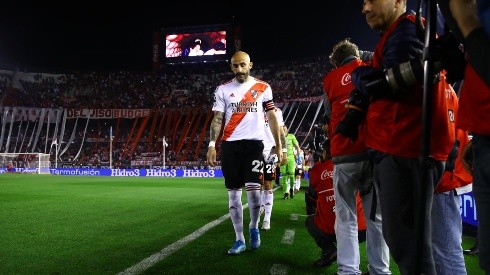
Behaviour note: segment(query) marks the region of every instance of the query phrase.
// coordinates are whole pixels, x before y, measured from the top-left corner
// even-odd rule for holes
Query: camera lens
[[[398,66],[387,69],[385,76],[387,81],[392,89],[396,91],[405,88],[409,87],[416,83],[418,79],[423,79],[423,66],[421,60],[410,60],[410,61],[402,63]]]

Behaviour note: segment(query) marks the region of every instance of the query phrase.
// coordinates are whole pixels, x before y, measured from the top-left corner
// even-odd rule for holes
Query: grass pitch
[[[226,253],[235,240],[232,224],[228,216],[228,199],[222,178],[165,178],[69,176],[0,174],[0,274],[228,274],[335,274],[336,264],[326,268],[316,268],[311,264],[319,257],[320,251],[304,227],[305,207],[303,190],[292,199],[282,200],[282,188],[276,191],[270,231],[261,231],[262,247],[256,251],[248,249],[239,256],[230,256]],[[476,256],[465,256],[468,274],[484,274],[477,266],[478,260]],[[365,245],[361,244],[362,269],[366,271]],[[474,238],[465,236],[463,245],[466,249],[474,244]],[[248,209],[244,209],[244,226],[248,229]],[[392,263],[393,274],[399,274],[396,265]],[[245,191],[242,199],[246,203]]]

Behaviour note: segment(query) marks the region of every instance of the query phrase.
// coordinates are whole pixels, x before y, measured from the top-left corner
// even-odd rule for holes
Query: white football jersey
[[[250,77],[248,81],[240,83],[234,79],[223,84],[217,87],[214,97],[213,111],[219,111],[225,113],[225,122],[222,140],[226,141],[245,140],[264,140],[264,111],[269,109],[274,108],[271,88],[269,84],[256,78]]]
[[[270,128],[268,119],[266,114],[264,112],[264,118],[265,122],[264,126],[265,134],[263,142],[264,144],[264,155],[268,155],[272,147],[275,146],[275,141],[272,132]],[[284,125],[283,116],[282,110],[276,107],[275,110],[275,114],[277,118],[279,126],[281,127]]]

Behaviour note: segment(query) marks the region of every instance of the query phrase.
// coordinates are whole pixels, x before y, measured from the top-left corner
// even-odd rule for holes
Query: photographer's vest
[[[323,79],[323,84],[325,93],[331,106],[331,113],[330,122],[328,130],[328,134],[331,144],[331,155],[335,164],[341,163],[338,160],[339,156],[345,156],[345,161],[348,162],[361,161],[367,159],[367,149],[365,145],[365,131],[363,123],[360,125],[358,137],[353,141],[339,133],[333,133],[338,124],[342,121],[348,110],[345,105],[349,98],[351,92],[354,88],[351,79],[351,72],[356,68],[360,66],[367,65],[358,59],[354,59],[346,64],[344,64],[337,68],[332,70],[325,75]],[[355,159],[356,155],[360,158]],[[365,158],[361,156],[365,154]],[[352,156],[352,158],[346,156]]]
[[[461,158],[463,148],[465,147],[469,140],[467,132],[458,128],[456,134],[457,138],[460,142],[458,153],[458,156],[455,161],[453,170],[445,170],[443,173],[439,183],[438,184],[435,189],[435,193],[447,192],[453,190],[457,188],[471,184],[473,180],[472,175],[469,174],[464,167]]]
[[[333,164],[331,160],[325,160],[317,163],[310,171],[311,178],[310,179],[310,184],[317,194],[316,207],[316,213],[314,216],[314,223],[324,234],[335,234],[335,219],[336,221],[335,206],[333,179]],[[356,196],[358,231],[366,230],[366,223],[365,216],[363,211],[361,198],[358,192]]]
[[[399,100],[380,99],[373,101],[370,105],[367,113],[366,126],[366,144],[368,147],[388,154],[411,158],[418,158],[421,153],[422,132],[423,124],[422,114],[423,110],[423,86],[417,83],[407,96]],[[453,145],[455,138],[455,133],[450,124],[455,122],[449,115],[447,106],[445,89],[452,89],[447,82],[443,72],[441,72],[440,80],[434,88],[432,111],[431,144],[430,156],[436,160],[445,161]],[[372,67],[377,68],[382,68],[383,60],[383,50],[386,46],[387,40],[395,30],[399,23],[404,20],[408,20],[414,23],[416,18],[414,13],[406,13],[390,26],[388,30],[383,34],[375,49],[372,62]]]
[[[468,63],[466,67],[463,85],[460,90],[459,109],[457,116],[457,127],[472,133],[483,135],[490,135],[490,88],[482,80],[470,64]]]

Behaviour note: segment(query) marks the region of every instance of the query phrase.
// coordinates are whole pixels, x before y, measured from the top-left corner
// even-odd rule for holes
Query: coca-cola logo
[[[324,170],[321,175],[321,180],[324,180],[328,178],[332,178],[333,176],[333,171],[325,170]]]
[[[344,74],[341,80],[341,84],[345,86],[346,85],[350,84],[351,82],[351,75],[349,73],[345,73],[347,74]]]

